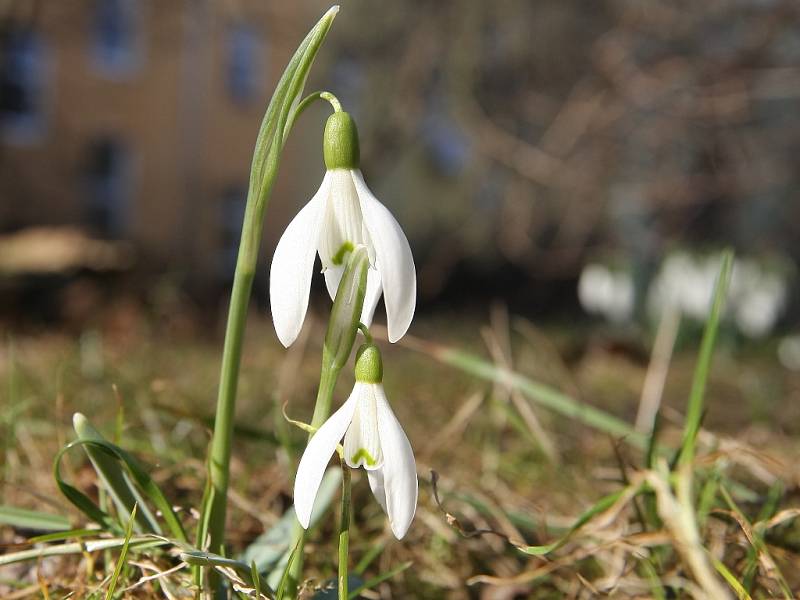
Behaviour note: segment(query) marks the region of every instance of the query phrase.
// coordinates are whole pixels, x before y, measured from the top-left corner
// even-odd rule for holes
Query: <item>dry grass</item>
[[[401,543],[395,541],[361,474],[354,474],[354,517],[350,543],[353,565],[380,550],[364,570],[364,580],[411,560],[412,566],[364,595],[376,598],[566,598],[735,597],[735,589],[723,581],[726,571],[753,597],[792,597],[800,593],[800,526],[796,523],[800,474],[796,460],[800,379],[775,365],[766,348],[744,354],[724,344],[713,365],[698,452],[690,466],[669,475],[664,457],[646,466],[644,453],[622,441],[542,410],[507,385],[488,384],[397,345],[387,349],[386,391],[415,448],[421,480],[420,507],[410,533]],[[143,459],[191,531],[202,493],[205,449],[216,384],[220,346],[216,339],[166,335],[136,320],[133,326],[83,334],[80,339],[58,334],[16,337],[2,350],[3,438],[1,503],[70,515],[75,526],[87,523],[58,492],[50,470],[57,450],[71,438],[70,415],[80,409],[111,439],[120,408],[126,423],[118,443]],[[288,354],[277,346],[270,324],[254,317],[248,330],[237,419],[242,426],[234,452],[228,540],[236,553],[276,523],[291,502],[292,469],[304,437],[285,423],[279,408],[287,401],[290,416],[306,420],[311,413],[319,360],[319,325]],[[619,344],[597,333],[587,338],[565,328],[544,332],[498,311],[480,335],[477,319],[441,320],[422,320],[414,326],[415,334],[476,352],[633,423],[648,366],[647,343]],[[118,555],[117,549],[41,559],[0,567],[0,589],[4,598],[104,595]],[[125,598],[176,597],[192,582],[176,552],[132,549],[116,590]],[[663,393],[660,444],[678,447],[695,355],[689,340],[673,356]],[[327,519],[308,543],[306,596],[336,575],[335,519]],[[96,497],[95,473],[78,448],[66,456],[65,479]],[[618,496],[546,555],[519,550],[560,540],[582,513],[610,493]],[[29,531],[0,527],[1,554],[24,549]],[[342,399],[351,383],[345,375],[336,398]],[[436,502],[430,471],[438,473]],[[274,443],[288,435],[291,445]]]

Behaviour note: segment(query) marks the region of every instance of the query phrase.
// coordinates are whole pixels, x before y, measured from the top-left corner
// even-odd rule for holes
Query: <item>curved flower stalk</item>
[[[281,343],[287,347],[293,343],[300,331],[307,311],[314,260],[319,253],[329,294],[333,300],[341,279],[347,254],[360,245],[367,247],[370,265],[361,322],[369,327],[379,298],[383,294],[386,307],[389,340],[394,343],[406,333],[415,311],[416,295],[416,274],[413,258],[407,238],[392,214],[369,190],[359,168],[359,151],[356,127],[349,113],[337,111],[326,122],[323,148],[327,171],[318,191],[289,224],[278,243],[270,269],[270,300],[274,325]]]
[[[324,471],[339,442],[344,438],[343,459],[350,468],[364,467],[374,496],[387,515],[395,538],[403,539],[415,515],[418,491],[416,464],[410,443],[389,405],[382,386],[382,365],[380,353],[376,346],[366,343],[358,350],[356,362],[356,384],[348,399],[318,430],[311,439],[300,461],[294,487],[294,499],[297,516],[302,526],[308,528],[314,502]]]

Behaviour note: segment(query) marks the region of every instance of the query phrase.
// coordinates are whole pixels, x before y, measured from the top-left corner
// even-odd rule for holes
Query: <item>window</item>
[[[123,78],[134,74],[141,65],[140,24],[140,0],[95,0],[92,27],[92,42],[91,51],[93,64],[99,73],[110,78]]]
[[[263,42],[254,28],[246,23],[234,23],[229,28],[227,36],[226,65],[226,74],[228,93],[236,104],[244,105],[258,98],[264,75],[262,50]]]
[[[29,143],[37,141],[43,134],[44,126],[45,48],[39,34],[30,29],[7,32],[2,40],[2,51],[0,51],[0,128],[4,140],[11,143]]]
[[[132,170],[129,150],[121,141],[112,137],[98,139],[89,147],[86,167],[88,222],[95,232],[103,237],[116,238],[124,237],[128,230],[130,215],[130,199],[132,195]]]
[[[245,212],[247,192],[245,188],[239,185],[232,185],[222,195],[220,206],[220,239],[221,245],[219,263],[221,277],[226,280],[232,280],[237,260],[240,237]]]

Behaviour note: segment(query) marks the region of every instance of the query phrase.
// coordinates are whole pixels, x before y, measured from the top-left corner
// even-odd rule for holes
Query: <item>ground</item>
[[[354,473],[354,513],[350,556],[353,565],[381,549],[362,574],[365,580],[410,561],[411,566],[367,593],[382,598],[488,598],[689,597],[703,587],[660,503],[669,497],[651,493],[658,483],[644,469],[645,453],[623,437],[611,435],[547,409],[517,391],[438,361],[411,338],[409,344],[383,345],[386,392],[415,449],[420,480],[420,501],[415,521],[406,539],[396,542],[361,473]],[[220,332],[129,314],[101,322],[77,335],[64,328],[10,335],[0,353],[0,388],[7,391],[2,414],[3,504],[68,515],[76,527],[88,522],[59,492],[52,475],[52,462],[60,447],[72,439],[71,414],[80,410],[108,437],[140,458],[193,531],[205,475],[204,459],[213,414],[221,348]],[[696,497],[708,490],[715,500],[698,511],[702,544],[756,597],[800,594],[800,529],[787,511],[800,506],[798,452],[800,375],[778,365],[772,342],[743,343],[723,329],[710,374],[698,454],[692,465]],[[269,321],[254,312],[248,326],[237,409],[238,435],[233,454],[228,536],[233,556],[274,525],[291,503],[292,472],[306,435],[286,422],[281,407],[293,419],[310,421],[320,362],[321,319],[309,324],[299,342],[287,352],[278,344]],[[515,371],[633,424],[648,366],[652,335],[635,329],[621,331],[591,323],[534,323],[494,310],[492,316],[452,313],[420,317],[411,329],[413,337],[473,353],[489,362],[511,359]],[[0,566],[0,591],[7,597],[86,595],[102,589],[116,556],[101,552]],[[666,447],[678,447],[700,339],[687,326],[678,341],[663,394],[659,441]],[[306,548],[306,595],[336,575],[336,509],[315,532]],[[651,494],[614,503],[545,557],[523,553],[514,545],[548,544],[562,536],[581,514],[606,495],[624,489],[627,481],[646,481]],[[64,479],[96,499],[96,475],[80,447],[64,456]],[[138,581],[149,565],[162,570],[178,564],[173,557],[133,553],[126,574],[126,587]],[[0,525],[0,555],[24,548],[29,531]],[[150,582],[124,593],[131,597],[160,597]],[[352,384],[352,373],[344,372],[334,401],[342,402]]]

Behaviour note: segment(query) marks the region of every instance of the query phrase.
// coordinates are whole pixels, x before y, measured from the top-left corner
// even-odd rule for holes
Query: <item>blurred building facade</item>
[[[66,0],[55,2],[7,2],[0,5],[0,184],[0,230],[8,232],[31,225],[79,225],[96,237],[129,240],[136,245],[140,265],[183,270],[210,280],[227,279],[232,273],[245,201],[253,144],[272,85],[306,24],[295,3],[234,2],[225,3],[202,0]]]
[[[716,0],[706,3],[600,0],[403,1],[347,0],[312,71],[308,89],[330,89],[359,122],[363,169],[372,188],[402,224],[414,247],[421,299],[447,298],[465,302],[482,294],[517,298],[521,310],[577,308],[578,279],[585,265],[605,261],[632,271],[635,314],[640,313],[663,258],[673,251],[734,246],[739,254],[800,264],[797,151],[800,147],[800,4],[795,0]],[[143,264],[224,282],[232,269],[254,139],[272,86],[302,35],[327,6],[322,0],[287,2],[252,0],[0,0],[0,225],[5,231],[31,224],[81,223],[99,235],[135,241]],[[268,220],[263,253],[268,257],[278,234],[318,183],[323,168],[318,144],[326,109],[317,106],[298,122],[287,146]]]

